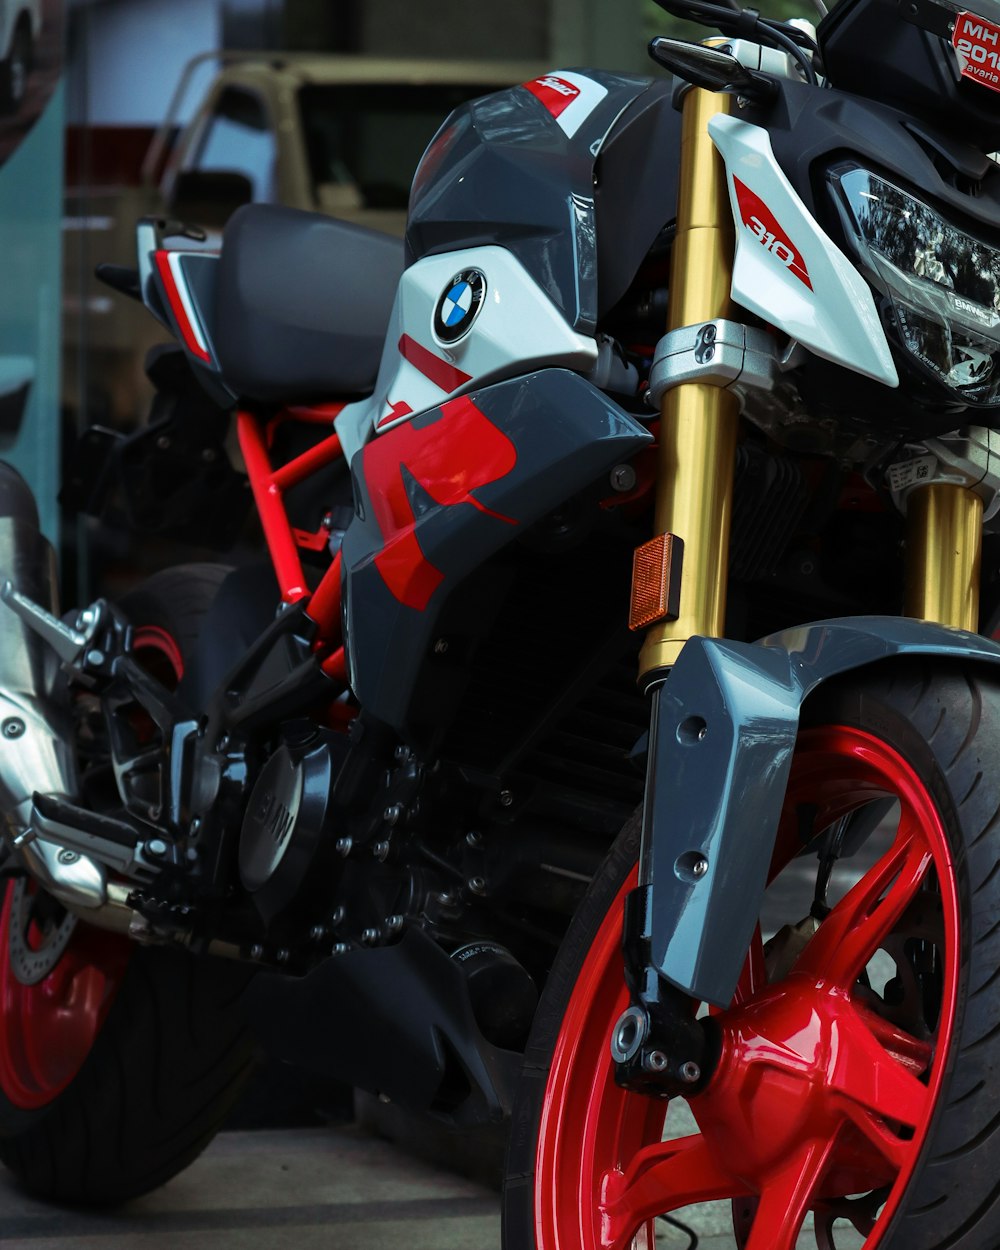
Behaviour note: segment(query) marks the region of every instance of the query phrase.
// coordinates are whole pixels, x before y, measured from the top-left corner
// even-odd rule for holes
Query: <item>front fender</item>
[[[982,636],[906,618],[862,617],[826,621],[782,631],[753,644],[698,638],[688,641],[667,680],[654,695],[640,865],[640,895],[634,908],[652,964],[665,980],[697,999],[724,1007],[731,1001],[759,915],[804,700],[821,682],[886,658],[918,654],[1000,665],[1000,646]]]

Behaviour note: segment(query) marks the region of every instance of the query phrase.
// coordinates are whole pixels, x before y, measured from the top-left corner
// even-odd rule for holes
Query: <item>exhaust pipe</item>
[[[0,605],[0,815],[9,844],[13,845],[26,868],[48,892],[74,910],[99,908],[108,902],[106,868],[89,857],[35,837],[32,815],[35,792],[72,800],[77,793],[77,777],[66,685],[56,653],[13,612]],[[18,591],[58,615],[55,557],[53,550],[40,531],[36,504],[28,484],[12,466],[0,461],[0,570]]]

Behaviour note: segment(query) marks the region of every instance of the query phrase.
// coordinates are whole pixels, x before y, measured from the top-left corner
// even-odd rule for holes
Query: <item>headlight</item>
[[[892,305],[898,343],[929,370],[961,402],[979,407],[1000,404],[1000,250],[948,223],[936,210],[875,174],[857,167],[839,166],[829,174],[848,237],[870,282]]]

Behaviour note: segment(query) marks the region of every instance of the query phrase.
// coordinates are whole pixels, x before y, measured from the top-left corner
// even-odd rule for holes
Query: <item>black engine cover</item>
[[[240,878],[262,919],[268,923],[294,903],[304,903],[318,878],[327,882],[325,875],[313,871],[330,851],[324,831],[340,754],[328,736],[314,734],[304,743],[285,742],[266,763],[254,787],[243,822],[238,853]]]

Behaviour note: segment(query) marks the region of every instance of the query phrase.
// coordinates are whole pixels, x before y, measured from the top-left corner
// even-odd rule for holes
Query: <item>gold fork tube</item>
[[[661,405],[655,534],[676,534],[684,543],[678,619],[650,626],[640,654],[640,681],[675,662],[686,640],[695,635],[717,637],[724,635],[727,570],[738,415],[737,399],[716,385],[686,382],[665,392]],[[706,129],[712,116],[730,110],[729,96],[693,88],[685,96],[682,128],[678,230],[673,249],[667,330],[729,316],[733,247],[733,226],[724,165]]]
[[[983,519],[983,500],[965,487],[952,483],[934,483],[914,489],[907,499],[904,615],[976,632],[978,628],[980,571]]]

